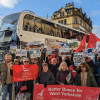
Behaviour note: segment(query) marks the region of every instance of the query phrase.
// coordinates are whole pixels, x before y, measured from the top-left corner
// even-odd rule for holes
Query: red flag
[[[86,44],[86,40],[87,34],[85,34],[85,35],[77,49],[76,48],[75,52],[78,52],[84,49]]]
[[[24,81],[37,79],[39,69],[38,65],[13,65],[13,82]]]
[[[90,33],[88,44],[87,48],[96,48],[96,45],[97,41],[100,41],[100,39],[91,32]]]

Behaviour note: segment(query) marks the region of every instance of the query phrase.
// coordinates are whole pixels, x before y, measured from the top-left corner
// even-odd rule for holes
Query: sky
[[[65,7],[65,5],[69,3],[74,2],[74,7],[79,8],[81,7],[82,8],[82,12],[85,13],[85,11],[88,18],[90,17],[92,21],[92,24],[93,28],[92,32],[100,38],[100,0],[0,0],[0,17],[4,16],[8,14],[16,12],[20,12],[24,10],[29,10],[35,12],[35,14],[45,18],[47,17],[47,13],[48,15],[51,19],[52,14],[53,16],[54,11],[56,11],[60,10],[61,7]]]

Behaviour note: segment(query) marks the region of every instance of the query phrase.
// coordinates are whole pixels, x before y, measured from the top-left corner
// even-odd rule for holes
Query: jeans
[[[4,85],[4,87],[2,89],[2,91],[1,100],[6,100],[7,94],[8,92],[9,94],[9,100],[12,100],[12,84],[8,84]]]

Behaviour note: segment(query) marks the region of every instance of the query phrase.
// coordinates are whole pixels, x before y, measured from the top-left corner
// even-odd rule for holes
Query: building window
[[[64,13],[63,11],[63,15],[64,17]]]
[[[61,24],[63,24],[63,20],[61,20]]]
[[[57,22],[60,23],[60,21]]]
[[[76,25],[77,21],[77,18],[74,18],[74,22]]]
[[[82,27],[82,20],[80,20],[80,24]]]
[[[67,21],[68,20],[64,19],[64,23],[66,26],[67,22]]]
[[[60,17],[64,16],[64,12],[60,12]]]
[[[85,27],[86,29],[86,25],[85,23]]]

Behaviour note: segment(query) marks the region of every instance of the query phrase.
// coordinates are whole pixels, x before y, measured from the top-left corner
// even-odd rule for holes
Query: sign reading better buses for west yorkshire
[[[89,87],[76,86],[68,85],[60,86],[62,85],[47,85],[47,86],[45,89],[43,84],[39,84],[37,87],[35,84],[34,89],[34,93],[33,100],[98,100],[99,94],[99,88]]]

